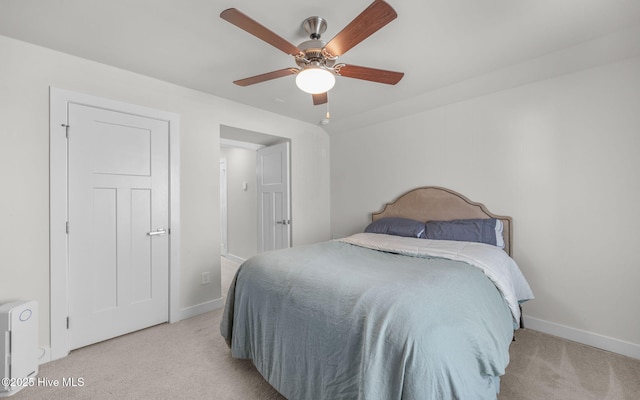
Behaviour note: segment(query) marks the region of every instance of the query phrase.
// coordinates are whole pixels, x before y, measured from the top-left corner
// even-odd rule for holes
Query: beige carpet
[[[229,350],[218,332],[222,309],[173,324],[164,324],[73,351],[68,357],[41,366],[38,378],[52,381],[73,378],[77,384],[81,377],[84,383],[81,387],[54,387],[44,385],[26,388],[10,398],[16,400],[33,399],[54,400],[61,399],[180,399],[279,400],[283,399],[259,374],[250,362],[232,359]],[[511,348],[511,362],[502,381],[500,400],[636,400],[640,398],[640,361],[599,350],[530,330],[521,330]],[[235,267],[231,262],[223,261],[223,288],[227,289]]]

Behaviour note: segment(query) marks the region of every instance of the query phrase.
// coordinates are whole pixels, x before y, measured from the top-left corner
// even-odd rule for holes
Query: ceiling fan
[[[376,0],[327,43],[319,39],[321,34],[325,32],[327,25],[323,18],[315,16],[304,20],[303,27],[311,37],[297,47],[233,7],[220,13],[221,18],[294,57],[298,67],[286,68],[234,81],[238,86],[247,86],[266,81],[291,75],[296,75],[296,83],[300,89],[312,95],[314,105],[326,104],[328,100],[327,93],[333,86],[336,76],[360,79],[375,82],[394,85],[400,81],[405,73],[371,68],[336,62],[337,58],[389,23],[397,17],[395,10],[383,0]]]

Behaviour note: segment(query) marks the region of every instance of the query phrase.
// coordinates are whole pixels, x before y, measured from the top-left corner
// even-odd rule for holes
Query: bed
[[[259,254],[240,265],[230,287],[220,328],[234,358],[250,359],[265,379],[285,397],[292,400],[353,399],[407,400],[444,399],[495,399],[499,390],[499,381],[509,361],[509,346],[521,320],[520,304],[534,296],[511,256],[512,246],[512,218],[493,214],[484,206],[446,188],[423,187],[407,192],[371,216],[372,222],[364,232],[340,239]],[[474,239],[449,238],[446,229],[442,238],[425,237],[458,221],[495,226],[490,244]],[[393,231],[397,221],[410,223],[418,232]]]

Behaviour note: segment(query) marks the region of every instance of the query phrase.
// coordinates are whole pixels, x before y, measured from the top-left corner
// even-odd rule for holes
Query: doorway
[[[50,88],[50,221],[51,359],[65,357],[71,349],[166,321],[173,322],[179,320],[179,279],[180,275],[179,242],[179,115],[58,89]]]
[[[228,249],[225,257],[236,263],[240,263],[254,255],[260,253],[260,242],[258,186],[258,152],[277,143],[288,143],[288,139],[252,131],[221,125],[221,163],[224,159],[226,170],[226,186],[221,176],[220,184],[221,200],[221,222],[225,219],[223,214],[226,210],[227,229],[221,232],[222,242],[220,247]],[[273,225],[281,230],[284,226],[290,233],[291,225],[278,224],[273,219]],[[285,158],[287,167],[291,164],[288,154]],[[285,219],[280,217],[279,221],[290,220],[290,212]],[[290,244],[290,238],[285,240],[288,248]],[[226,200],[227,207],[222,206]],[[290,200],[290,194],[285,197]]]

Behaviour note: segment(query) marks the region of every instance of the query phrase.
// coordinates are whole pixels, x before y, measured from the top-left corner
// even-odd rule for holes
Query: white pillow
[[[503,224],[501,220],[500,219],[496,219],[495,234],[496,232],[496,246],[500,248],[504,249],[505,245],[503,235]]]

